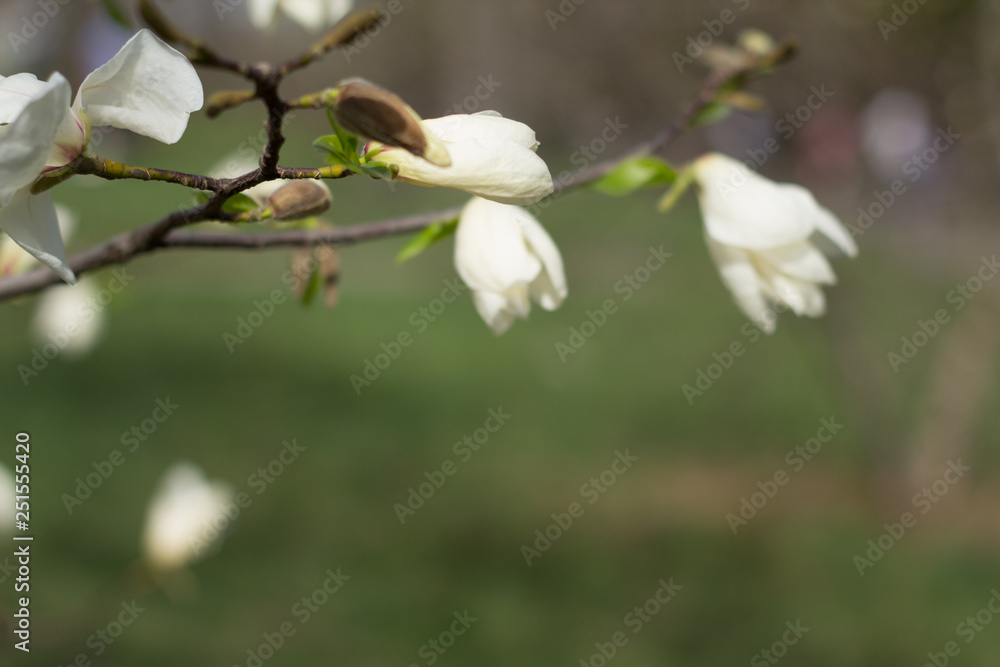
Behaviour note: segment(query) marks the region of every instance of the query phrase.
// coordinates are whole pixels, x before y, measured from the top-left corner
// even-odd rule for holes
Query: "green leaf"
[[[389,165],[379,162],[370,162],[362,167],[363,172],[376,179],[386,180],[390,181],[395,179],[399,169],[394,165]]]
[[[454,234],[458,224],[458,218],[432,224],[411,240],[400,252],[397,256],[397,264],[401,264],[419,255],[436,243]]]
[[[322,285],[322,281],[318,262],[310,275],[300,299],[301,304],[306,307],[310,306],[319,292]]]
[[[645,187],[667,184],[672,183],[677,177],[675,170],[667,163],[657,158],[649,156],[641,156],[623,161],[610,172],[594,183],[591,188],[598,192],[612,196],[625,196]]]
[[[257,202],[246,194],[239,193],[229,198],[222,206],[222,211],[226,213],[237,214],[256,210],[260,207]]]
[[[714,124],[724,119],[730,115],[732,109],[729,105],[719,102],[711,102],[694,115],[690,123],[690,127],[694,128]]]
[[[672,185],[658,203],[658,209],[661,213],[665,213],[671,210],[677,203],[690,186],[694,183],[695,175],[693,168],[689,167],[679,173],[677,178]]]
[[[108,14],[114,21],[127,28],[132,28],[126,14],[121,8],[118,0],[101,0],[103,6]]]

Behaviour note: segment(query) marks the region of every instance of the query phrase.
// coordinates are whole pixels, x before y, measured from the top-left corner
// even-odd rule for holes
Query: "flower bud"
[[[397,146],[435,165],[443,167],[450,166],[452,160],[441,141],[422,126],[420,116],[396,94],[361,79],[349,79],[338,85],[340,92],[333,110],[338,121],[347,130],[360,136],[392,146]]]
[[[291,182],[279,188],[267,198],[267,205],[273,210],[273,218],[279,220],[292,220],[316,216],[328,210],[332,204],[332,196],[329,190],[324,184],[311,180],[301,180]]]

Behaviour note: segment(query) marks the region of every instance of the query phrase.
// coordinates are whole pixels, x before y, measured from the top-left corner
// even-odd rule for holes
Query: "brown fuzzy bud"
[[[438,166],[450,166],[451,160],[446,148],[435,136],[423,128],[420,116],[397,95],[362,79],[349,79],[340,84],[334,112],[339,123],[351,133],[392,146],[397,146]]]
[[[291,182],[281,187],[268,197],[267,204],[272,210],[274,220],[292,220],[316,216],[328,210],[332,204],[332,196],[329,190],[324,184],[311,180],[300,180]]]

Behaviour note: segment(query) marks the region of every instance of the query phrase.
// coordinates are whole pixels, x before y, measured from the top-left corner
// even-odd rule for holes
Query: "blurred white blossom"
[[[538,221],[528,212],[517,206],[502,204],[475,197],[463,209],[456,233],[454,262],[459,275],[471,289],[478,312],[497,335],[504,333],[518,317],[528,318],[532,299],[549,311],[559,308],[568,293],[562,258],[554,242]]]
[[[230,485],[219,481],[209,482],[200,468],[190,463],[181,462],[174,465],[165,473],[148,509],[143,540],[144,553],[148,563],[156,572],[168,572],[176,570],[206,555],[210,546],[216,546],[228,521],[225,514],[225,505],[232,502],[233,491]]]
[[[100,339],[105,327],[104,307],[98,303],[99,292],[95,278],[85,277],[74,286],[62,285],[54,286],[41,295],[32,323],[32,331],[39,345],[55,344],[66,357],[81,357],[89,353]]]
[[[700,158],[694,165],[709,251],[720,272],[723,281],[732,294],[743,313],[765,332],[772,334],[776,327],[776,305],[788,306],[799,316],[819,317],[825,313],[825,299],[820,285],[834,285],[836,279],[830,264],[817,245],[824,237],[851,258],[857,254],[857,247],[849,232],[831,212],[819,205],[811,193],[799,185],[775,183],[753,172],[741,162],[714,152]]]
[[[0,535],[4,535],[12,533],[15,525],[15,480],[12,472],[0,462]]]
[[[274,23],[280,11],[299,24],[309,30],[316,31],[335,24],[353,9],[354,0],[248,0],[249,17],[253,26],[259,30],[267,28]]]

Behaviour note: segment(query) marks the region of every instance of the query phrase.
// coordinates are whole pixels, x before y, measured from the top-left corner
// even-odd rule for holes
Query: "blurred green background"
[[[949,664],[993,665],[1000,646],[1000,620],[984,609],[1000,582],[1000,523],[997,283],[990,283],[958,312],[946,296],[996,252],[995,44],[985,37],[997,22],[996,2],[929,2],[885,40],[876,21],[891,18],[892,2],[751,3],[721,39],[749,26],[800,36],[802,58],[752,87],[772,103],[762,122],[745,113],[686,138],[667,153],[679,163],[713,147],[740,156],[760,144],[759,132],[802,104],[810,87],[827,82],[838,94],[760,171],[768,177],[805,183],[848,224],[902,173],[905,151],[891,170],[893,151],[913,138],[891,122],[920,107],[930,130],[955,124],[964,139],[860,238],[860,259],[837,262],[827,318],[815,321],[782,315],[776,335],[752,343],[706,252],[693,195],[668,217],[655,213],[655,191],[618,201],[587,192],[564,196],[540,215],[566,259],[571,296],[554,314],[537,309],[500,339],[492,336],[465,295],[420,334],[411,319],[454,278],[450,241],[399,267],[393,259],[405,240],[392,238],[342,251],[341,305],[334,311],[287,302],[231,354],[222,337],[283,283],[289,252],[168,252],[129,264],[134,280],[108,306],[106,335],[86,359],[57,358],[25,386],[17,370],[41,344],[29,333],[36,298],[1,306],[0,377],[8,465],[16,431],[31,432],[33,477],[32,654],[0,646],[2,664],[69,665],[81,652],[98,665],[255,664],[250,655],[287,621],[296,629],[266,665],[604,664],[598,650],[621,631],[628,640],[611,659],[619,665],[923,665],[953,641],[961,652]],[[672,55],[731,3],[588,1],[553,32],[545,15],[557,2],[412,3],[358,59],[296,80],[290,95],[357,71],[397,89],[426,117],[447,111],[491,71],[504,83],[486,104],[535,127],[553,173],[578,168],[571,156],[617,114],[632,124],[604,157],[624,152],[667,120],[703,74],[695,65],[678,73]],[[146,505],[164,471],[177,460],[189,460],[253,497],[214,552],[168,595],[133,581]],[[71,251],[187,204],[190,195],[175,186],[73,178],[54,193],[82,218]],[[112,132],[98,152],[137,164],[206,172],[257,136],[261,109],[249,106],[213,122],[198,114],[175,148]],[[349,181],[333,183],[332,223],[357,222],[462,203],[461,193]],[[62,70],[77,84],[85,31],[113,35],[95,2],[69,5],[52,21],[50,49],[4,56],[5,72]],[[254,58],[295,53],[310,37],[288,21],[256,38],[238,14],[218,25],[208,4],[162,2],[189,29]],[[71,515],[61,499],[165,399],[181,406]],[[310,141],[326,131],[322,116],[303,114],[290,125],[285,165],[318,165]],[[359,396],[349,380],[403,331],[416,340]],[[403,525],[393,508],[450,459],[459,470]],[[609,297],[621,307],[579,352],[562,361],[556,350]],[[614,286],[661,244],[674,256],[627,302]],[[943,307],[952,319],[896,373],[887,358]],[[585,512],[529,567],[521,551],[575,501]],[[101,656],[87,640],[134,598],[144,611]],[[908,510],[917,523],[861,576],[856,561]],[[924,514],[913,499],[959,458],[971,470]],[[591,505],[580,489],[626,450],[639,460]],[[292,609],[339,568],[351,579],[303,624]],[[249,478],[293,439],[306,450],[258,495]],[[727,518],[781,470],[790,477],[735,535]],[[736,340],[748,348],[692,405],[683,394]],[[467,462],[452,449],[499,408],[512,416]],[[844,427],[798,472],[786,458],[832,418]],[[653,597],[663,579],[682,588],[638,633],[627,615]],[[441,655],[428,648],[465,611],[478,620]],[[871,105],[888,88],[911,100],[880,126]],[[11,579],[0,569],[3,623],[16,602]],[[1,18],[15,27],[34,3],[8,3]],[[788,623],[809,629],[795,644],[782,646]],[[231,79],[207,72],[206,90],[235,85]]]

